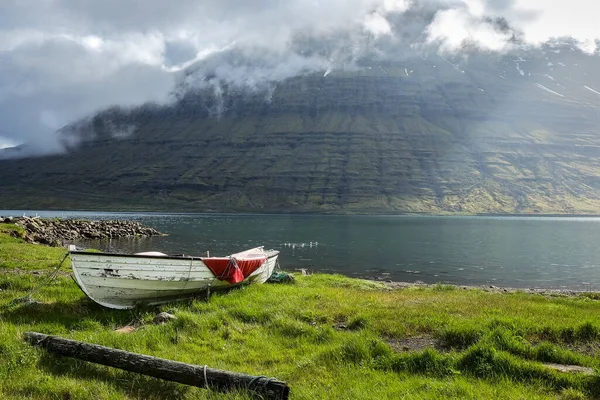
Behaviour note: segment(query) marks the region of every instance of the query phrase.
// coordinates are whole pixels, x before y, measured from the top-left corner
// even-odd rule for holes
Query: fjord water
[[[510,287],[570,288],[584,290],[600,290],[600,254],[598,243],[600,236],[600,218],[576,217],[474,217],[285,215],[227,214],[179,214],[72,212],[63,211],[37,212],[42,217],[107,218],[135,219],[169,234],[165,237],[123,239],[84,243],[102,250],[133,252],[154,250],[172,254],[205,255],[207,250],[212,255],[225,255],[258,245],[281,250],[280,262],[283,269],[305,268],[313,271],[334,272],[352,276],[409,282],[422,281],[427,283],[482,284]],[[0,211],[0,215],[35,215],[36,211]]]

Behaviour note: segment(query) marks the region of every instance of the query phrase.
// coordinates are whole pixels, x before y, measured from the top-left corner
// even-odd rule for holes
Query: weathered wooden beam
[[[289,396],[289,388],[286,383],[275,379],[232,372],[179,362],[125,351],[54,336],[33,332],[26,332],[23,339],[35,346],[41,347],[55,354],[113,367],[154,377],[198,387],[205,387],[221,391],[225,391],[235,388],[245,388],[256,393],[265,399],[286,400]]]

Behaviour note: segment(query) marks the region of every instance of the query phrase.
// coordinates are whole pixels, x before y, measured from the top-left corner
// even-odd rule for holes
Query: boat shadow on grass
[[[145,313],[156,310],[156,306],[129,310],[113,310],[102,307],[87,298],[82,298],[77,300],[66,302],[34,302],[8,307],[0,313],[3,320],[18,326],[43,324],[47,327],[56,328],[57,332],[68,331],[89,330],[92,322],[101,327],[121,326],[135,320]]]
[[[58,331],[90,330],[90,323],[95,324],[99,327],[116,329],[126,325],[141,324],[144,317],[153,316],[166,307],[182,308],[189,305],[194,301],[208,301],[214,293],[201,292],[196,295],[184,299],[180,299],[158,305],[141,305],[135,308],[122,310],[103,307],[85,296],[72,301],[41,302],[35,301],[17,303],[0,308],[0,316],[7,322],[20,326],[28,325],[49,324],[55,325]],[[238,290],[238,286],[219,291],[223,293]]]
[[[162,311],[189,307],[194,301],[207,302],[213,295],[233,292],[242,289],[246,285],[240,285],[211,292],[202,291],[192,296],[157,305],[141,305],[135,308],[122,310],[103,307],[85,296],[69,301],[42,302],[44,301],[19,302],[0,307],[0,320],[28,330],[42,329],[45,334],[63,335],[75,331],[84,331],[109,329],[115,331],[125,327],[137,327],[148,325],[156,315]],[[43,328],[38,326],[43,324]]]

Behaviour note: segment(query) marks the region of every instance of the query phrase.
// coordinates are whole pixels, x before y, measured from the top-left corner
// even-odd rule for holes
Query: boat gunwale
[[[69,251],[69,254],[93,256],[121,257],[138,258],[158,259],[165,260],[199,260],[213,258],[227,258],[227,256],[223,257],[210,257],[190,256],[164,255],[166,256],[152,255],[143,255],[131,254],[113,253],[97,252],[75,251]],[[278,250],[269,250],[265,253],[277,252],[273,254],[268,254],[265,258],[269,259],[279,255],[280,251]]]

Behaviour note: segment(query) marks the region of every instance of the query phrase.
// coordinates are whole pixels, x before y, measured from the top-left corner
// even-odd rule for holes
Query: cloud
[[[269,87],[269,82],[320,69],[349,68],[365,54],[376,54],[384,58],[400,57],[412,45],[438,45],[445,51],[460,51],[466,44],[493,51],[507,51],[514,43],[516,32],[527,42],[541,43],[553,36],[573,36],[593,52],[600,32],[594,16],[600,14],[600,5],[582,0],[545,2],[538,0],[304,0],[249,2],[242,0],[147,0],[143,2],[130,0],[3,0],[0,16],[0,133],[13,143],[31,142],[41,151],[56,151],[61,149],[54,132],[66,124],[113,105],[131,106],[149,101],[160,103],[172,101],[172,95],[191,88],[213,86],[217,95],[222,81],[252,89]]]
[[[10,139],[0,136],[0,149],[3,149],[13,147],[17,144],[13,142]]]
[[[568,36],[582,42],[594,41],[600,38],[600,25],[598,25],[598,15],[600,15],[600,3],[594,1],[584,0],[570,0],[554,1],[532,0],[516,0],[516,8],[531,10],[535,13],[535,18],[531,18],[523,28],[525,40],[532,43],[542,43],[553,37],[563,37]]]
[[[510,39],[515,35],[510,29],[499,29],[498,25],[492,20],[474,16],[465,9],[451,9],[438,12],[433,20],[432,24],[427,27],[428,39],[428,43],[439,43],[442,51],[453,52],[467,44],[474,43],[480,48],[492,51],[504,51],[511,48],[515,45]]]

